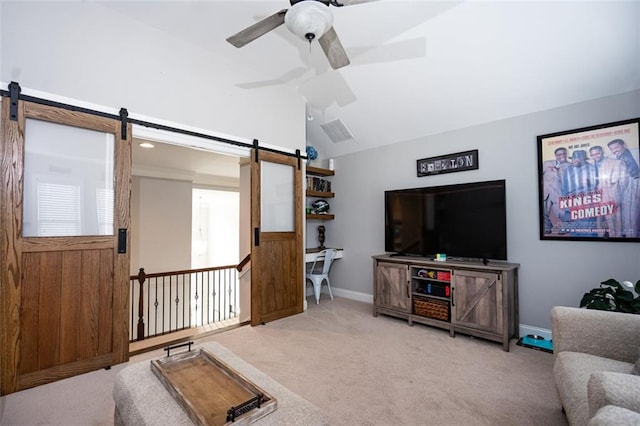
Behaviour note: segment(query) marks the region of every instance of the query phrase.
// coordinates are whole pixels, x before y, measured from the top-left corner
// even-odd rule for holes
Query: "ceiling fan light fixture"
[[[286,12],[285,19],[285,24],[289,30],[298,36],[310,42],[315,39],[319,38],[327,32],[333,25],[333,16],[328,6],[316,0],[304,0],[295,4]]]

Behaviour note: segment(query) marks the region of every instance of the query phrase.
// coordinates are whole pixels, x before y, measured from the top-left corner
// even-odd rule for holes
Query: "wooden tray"
[[[247,425],[272,412],[277,408],[277,400],[206,350],[200,349],[195,351],[184,352],[156,360],[151,360],[151,369],[158,378],[188,415],[192,421],[198,425]],[[235,417],[233,421],[228,418],[229,410],[236,408]],[[254,400],[255,404],[243,405],[245,402]],[[260,407],[255,406],[259,399]]]

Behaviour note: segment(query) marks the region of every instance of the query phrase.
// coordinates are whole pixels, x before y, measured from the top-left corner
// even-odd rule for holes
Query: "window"
[[[25,148],[23,214],[23,237],[59,236],[114,235],[114,134],[28,118],[25,123]]]
[[[114,191],[101,188],[97,188],[96,191],[97,211],[99,234],[102,235],[113,235],[114,211],[113,207],[114,205]]]
[[[79,235],[82,229],[81,216],[81,189],[79,185],[68,185],[44,182],[38,182],[37,188],[38,212],[38,236],[68,236]]]
[[[192,194],[192,268],[199,268],[231,265],[239,263],[239,192],[202,189],[193,189]]]

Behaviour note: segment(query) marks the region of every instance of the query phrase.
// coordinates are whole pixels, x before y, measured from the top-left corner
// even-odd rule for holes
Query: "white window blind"
[[[81,231],[81,189],[79,185],[71,185],[41,182],[38,182],[38,191],[37,195],[38,209],[38,236],[69,236],[80,235]]]
[[[111,189],[97,188],[96,193],[97,211],[98,221],[99,235],[113,235],[114,213],[114,191]]]

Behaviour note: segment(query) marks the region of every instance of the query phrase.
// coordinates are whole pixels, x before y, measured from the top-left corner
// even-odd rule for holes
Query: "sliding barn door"
[[[9,98],[5,98],[2,108],[0,151],[1,156],[0,197],[0,352],[0,391],[2,395],[105,367],[128,360],[128,314],[129,258],[128,241],[131,156],[131,125],[123,128],[118,120],[22,101],[18,102],[17,116],[11,117]]]
[[[257,325],[295,314],[303,312],[304,285],[303,281],[302,204],[302,173],[300,169],[299,159],[275,153],[254,150],[252,154],[252,198],[251,204],[253,229],[251,259],[251,292],[251,325]]]

